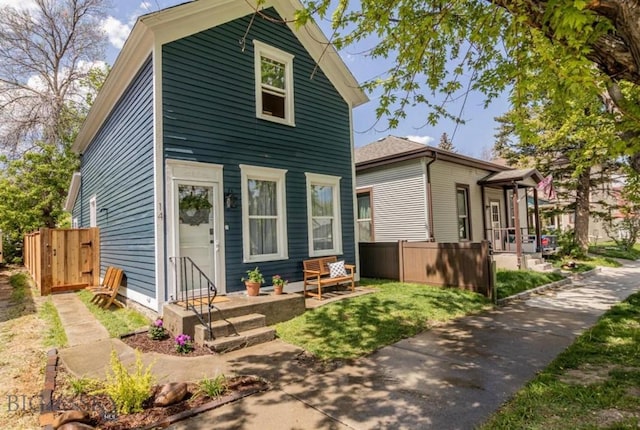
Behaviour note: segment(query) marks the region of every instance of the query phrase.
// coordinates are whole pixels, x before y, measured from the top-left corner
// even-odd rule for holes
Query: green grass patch
[[[39,317],[46,322],[47,329],[44,335],[43,342],[43,346],[47,348],[54,347],[66,347],[68,339],[56,308],[49,297],[42,305],[39,311]]]
[[[9,278],[9,282],[12,287],[12,291],[11,295],[10,300],[15,303],[19,303],[24,301],[27,295],[27,293],[30,287],[29,280],[29,275],[23,272],[19,272],[14,274]]]
[[[496,274],[497,284],[497,298],[500,299],[514,295],[521,292],[525,291],[560,280],[565,278],[561,274],[550,272],[549,273],[526,270],[514,270],[498,269]]]
[[[446,321],[485,309],[489,306],[488,300],[481,295],[462,290],[396,282],[369,280],[362,280],[361,285],[375,286],[377,291],[371,294],[331,303],[307,312],[291,320],[276,325],[276,330],[279,337],[288,342],[300,346],[321,359],[354,358],[368,354],[382,347],[416,334],[427,328],[434,322]]]
[[[640,422],[640,396],[636,395],[640,387],[640,293],[637,293],[602,316],[595,326],[583,334],[542,372],[522,389],[480,428],[487,430],[520,428],[553,430],[558,429],[637,429]]]
[[[86,290],[82,290],[77,293],[79,297],[96,317],[99,321],[108,331],[111,337],[118,337],[121,335],[129,333],[146,326],[150,324],[149,320],[143,315],[133,309],[125,308],[119,308],[115,310],[110,309],[106,310],[90,302],[94,294]]]
[[[635,260],[640,259],[640,245],[636,244],[632,249],[628,250],[623,249],[619,247],[614,244],[608,243],[604,243],[602,244],[589,246],[589,253],[611,258],[616,258],[630,260]]]
[[[588,256],[581,259],[562,258],[562,259],[550,260],[554,267],[574,273],[582,273],[596,268],[597,267],[611,267],[613,268],[622,267],[622,264],[610,257],[604,256]]]

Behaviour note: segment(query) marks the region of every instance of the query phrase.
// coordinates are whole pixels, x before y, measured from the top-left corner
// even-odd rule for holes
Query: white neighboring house
[[[475,242],[489,240],[495,253],[516,253],[515,232],[520,230],[523,252],[536,253],[540,248],[540,222],[536,215],[529,220],[527,190],[532,188],[534,196],[532,210],[537,213],[537,194],[536,187],[543,177],[536,169],[515,169],[393,136],[389,136],[355,150],[358,231],[360,242],[388,242],[402,240],[416,241],[457,242]]]

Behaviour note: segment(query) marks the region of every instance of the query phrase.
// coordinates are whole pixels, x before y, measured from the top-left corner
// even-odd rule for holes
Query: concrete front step
[[[266,323],[266,319],[265,315],[254,313],[251,314],[229,318],[225,320],[221,320],[213,321],[211,324],[213,339],[216,339],[237,334],[248,330],[265,327]],[[205,326],[199,325],[195,327],[194,340],[198,345],[202,345],[206,341],[210,340],[208,331]]]
[[[241,332],[236,335],[224,337],[212,340],[205,341],[204,344],[215,352],[219,353],[223,353],[263,343],[271,341],[275,338],[275,330],[269,327],[262,327]]]

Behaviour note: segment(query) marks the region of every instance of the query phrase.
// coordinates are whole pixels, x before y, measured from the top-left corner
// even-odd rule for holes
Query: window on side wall
[[[97,227],[97,198],[95,195],[90,198],[89,205],[89,213],[90,227]]]
[[[372,207],[371,189],[357,190],[357,219],[359,238],[359,242],[374,242],[373,218]]]
[[[244,262],[255,262],[288,259],[287,238],[285,181],[286,170],[244,165],[240,165],[241,171],[242,190],[243,258]]]
[[[320,256],[342,254],[342,237],[340,201],[340,177],[310,173],[306,173],[307,183],[307,199],[309,250],[309,256]]]
[[[456,192],[457,213],[458,221],[458,234],[459,240],[466,241],[471,240],[470,222],[469,199],[469,187],[465,185],[456,185]]]
[[[258,41],[254,40],[254,57],[256,96],[256,117],[263,119],[287,125],[294,126],[293,79],[293,55]]]

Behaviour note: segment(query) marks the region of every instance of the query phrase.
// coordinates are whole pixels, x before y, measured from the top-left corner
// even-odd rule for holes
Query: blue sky
[[[408,109],[406,119],[402,120],[398,128],[389,130],[385,119],[376,122],[375,110],[378,102],[374,95],[369,94],[370,102],[355,109],[353,116],[355,145],[362,146],[390,134],[404,137],[409,136],[413,140],[436,146],[444,131],[451,137],[458,152],[471,156],[480,157],[484,148],[493,147],[496,123],[493,118],[507,111],[509,107],[506,97],[496,100],[485,110],[483,104],[483,96],[479,94],[471,94],[466,102],[462,116],[466,124],[457,126],[452,121],[442,120],[435,127],[426,124],[427,111],[424,105]],[[112,65],[138,16],[184,2],[183,0],[111,0],[111,6],[107,11],[108,16],[103,23],[103,28],[108,35],[110,44],[107,53],[107,61]],[[358,53],[360,48],[348,48],[340,53],[345,62],[359,82],[378,76],[388,68],[392,60],[383,61],[373,60]],[[26,7],[33,0],[0,0],[0,6],[7,5]],[[325,33],[329,35],[329,22],[318,22]],[[462,106],[461,102],[451,106],[451,112],[458,112]]]

